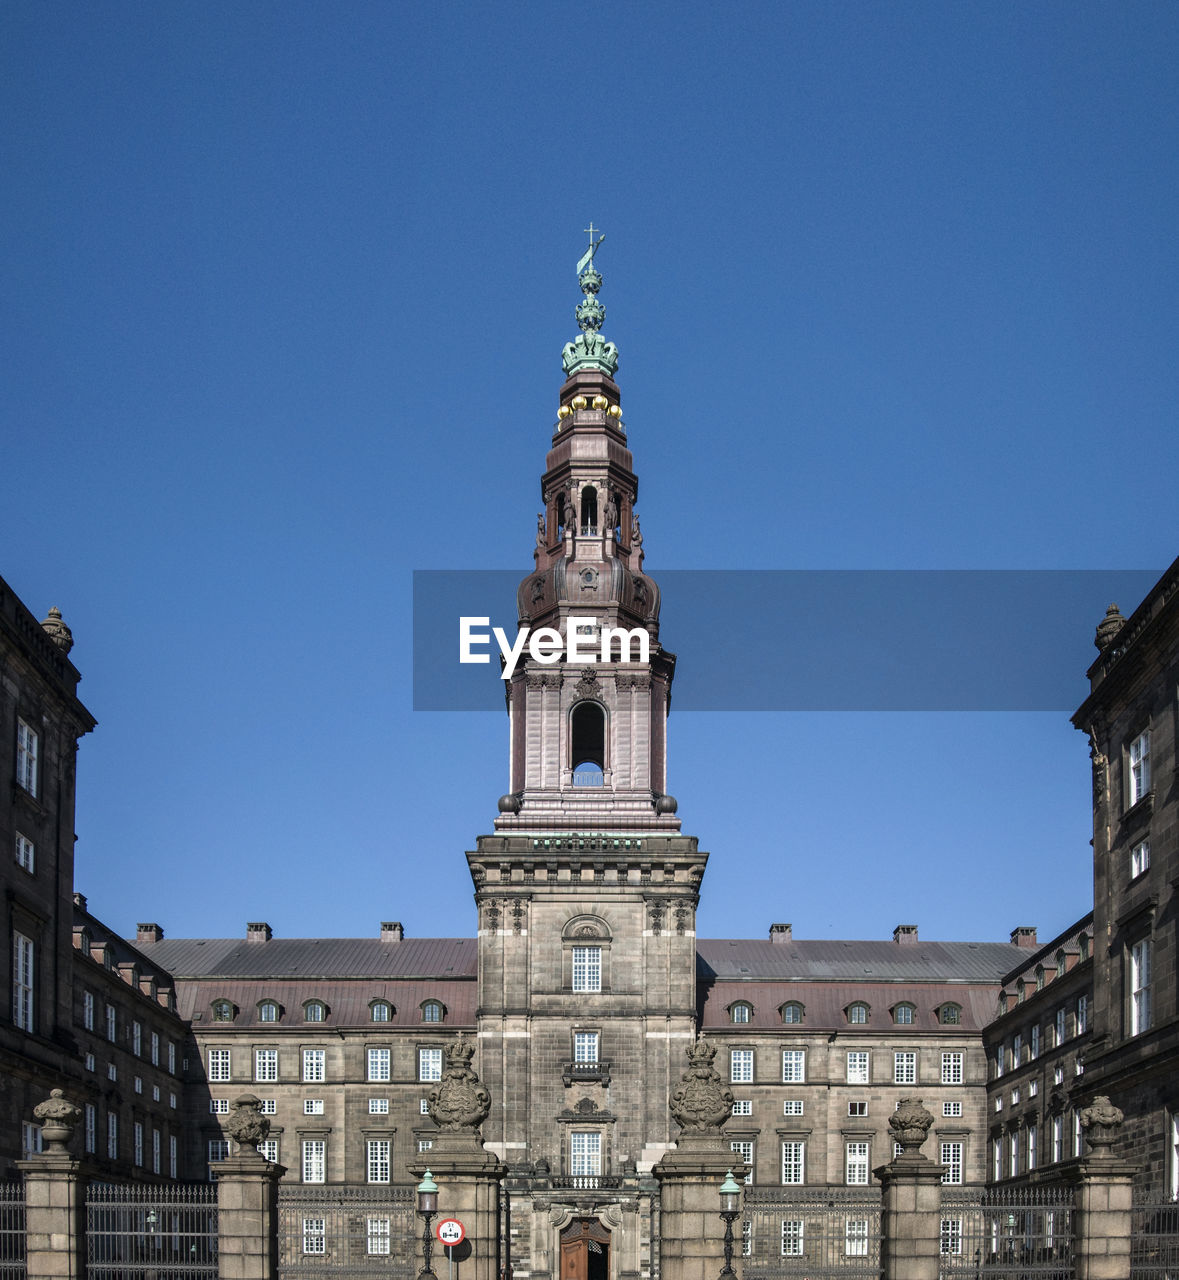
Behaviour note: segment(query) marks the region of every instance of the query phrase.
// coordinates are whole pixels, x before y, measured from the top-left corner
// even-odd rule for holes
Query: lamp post
[[[424,1265],[418,1274],[418,1280],[438,1280],[431,1268],[432,1248],[431,1221],[437,1211],[438,1187],[427,1167],[423,1178],[416,1188],[417,1196],[417,1211],[423,1217],[424,1223],[422,1240]]]
[[[734,1180],[731,1167],[719,1189],[721,1204],[721,1216],[725,1223],[724,1248],[724,1266],[720,1274],[719,1280],[736,1280],[736,1274],[732,1267],[734,1238],[733,1233],[733,1223],[740,1214],[742,1191],[741,1186]]]

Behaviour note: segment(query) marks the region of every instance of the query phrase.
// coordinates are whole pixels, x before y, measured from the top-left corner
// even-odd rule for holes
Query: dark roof
[[[141,952],[178,978],[247,978],[352,979],[417,978],[441,980],[475,979],[478,973],[475,939],[422,939],[385,940],[374,938],[300,939],[275,938],[265,942],[237,939],[166,939],[138,944]]]
[[[902,943],[887,941],[795,940],[786,942],[697,939],[697,973],[700,980],[741,981],[774,980],[872,982],[997,983],[1018,964],[1026,961],[1027,951],[1011,943],[926,942]]]

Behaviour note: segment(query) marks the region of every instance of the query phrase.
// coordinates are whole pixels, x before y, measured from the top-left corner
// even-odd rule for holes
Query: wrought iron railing
[[[843,1280],[878,1280],[880,1264],[880,1191],[872,1188],[822,1188],[752,1187],[747,1190],[741,1242],[741,1273],[749,1280],[784,1280],[796,1277],[822,1278],[839,1277]]]
[[[325,1280],[329,1277],[379,1275],[389,1280],[411,1280],[415,1273],[416,1219],[413,1188],[402,1187],[279,1184],[279,1274],[282,1280]]]
[[[552,1186],[557,1189],[588,1190],[609,1190],[621,1188],[623,1184],[623,1177],[616,1175],[561,1175],[552,1177]]]
[[[565,1062],[562,1074],[564,1084],[569,1085],[578,1082],[599,1081],[608,1085],[610,1081],[610,1063],[606,1061],[595,1061],[593,1062]]]
[[[1131,1248],[1131,1280],[1154,1280],[1165,1277],[1173,1279],[1179,1275],[1179,1202],[1161,1197],[1156,1199],[1135,1200],[1132,1211]]]
[[[941,1203],[940,1277],[944,1280],[967,1276],[1003,1280],[1074,1280],[1073,1239],[1073,1191],[1067,1186],[1037,1185],[1031,1187],[981,1190],[943,1188]]]
[[[218,1276],[218,1234],[217,1189],[216,1184],[113,1184],[96,1182],[89,1185],[86,1196],[86,1249],[89,1280],[190,1280]]]
[[[25,1221],[25,1198],[23,1182],[17,1181],[1,1181],[0,1186],[0,1280],[23,1280],[25,1273],[26,1242]]]

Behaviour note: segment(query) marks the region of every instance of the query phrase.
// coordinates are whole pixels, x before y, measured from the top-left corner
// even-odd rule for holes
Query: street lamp
[[[432,1249],[431,1220],[437,1211],[438,1187],[427,1167],[423,1178],[416,1188],[417,1196],[417,1211],[423,1217],[424,1223],[422,1240],[424,1265],[418,1274],[418,1280],[438,1280],[431,1268]]]
[[[721,1204],[721,1216],[725,1223],[724,1248],[724,1266],[720,1274],[719,1280],[736,1280],[736,1274],[732,1267],[734,1237],[732,1225],[741,1212],[742,1187],[734,1180],[731,1167],[719,1189]]]

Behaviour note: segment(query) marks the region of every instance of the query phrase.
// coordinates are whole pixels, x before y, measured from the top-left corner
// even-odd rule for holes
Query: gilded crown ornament
[[[603,278],[594,265],[594,258],[604,238],[601,233],[595,242],[594,235],[596,230],[592,223],[586,230],[589,235],[589,248],[577,264],[578,281],[584,296],[576,307],[575,316],[581,333],[577,339],[566,345],[563,351],[563,368],[567,377],[583,369],[597,369],[612,377],[618,366],[618,353],[615,344],[605,341],[599,331],[604,322],[606,310],[597,297]]]

